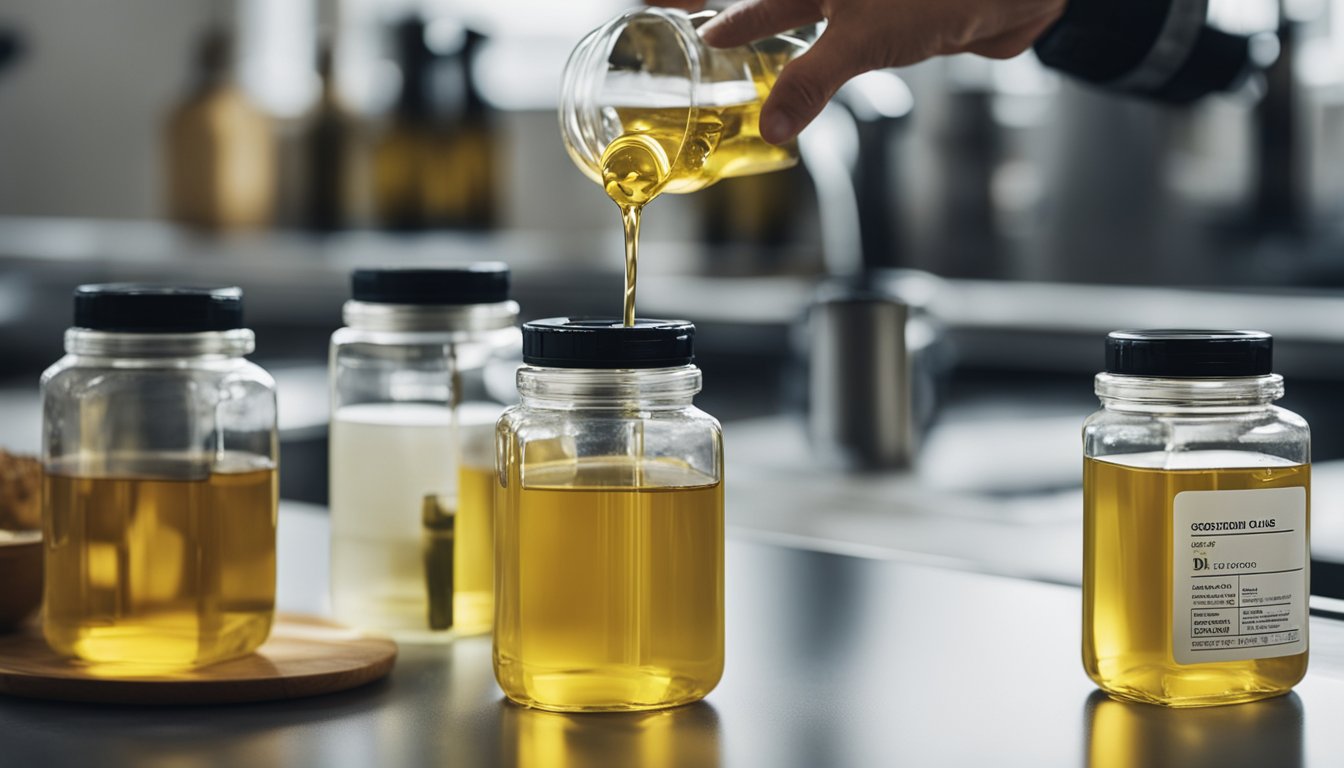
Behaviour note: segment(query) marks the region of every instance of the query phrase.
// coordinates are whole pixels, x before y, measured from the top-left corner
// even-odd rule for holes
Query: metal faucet
[[[899,229],[893,224],[897,211],[889,161],[893,134],[907,123],[914,101],[904,81],[891,72],[872,72],[849,82],[799,139],[800,155],[817,188],[824,262],[828,275],[809,310],[809,433],[816,455],[821,462],[853,470],[903,468],[913,463],[922,432],[932,412],[931,352],[938,334],[924,309],[932,295],[936,277],[922,273],[887,268],[896,262]]]
[[[830,277],[852,277],[867,271],[892,265],[897,248],[896,227],[890,225],[897,213],[890,170],[890,149],[893,135],[907,124],[913,108],[913,95],[903,79],[888,70],[862,74],[848,82],[799,139],[800,156],[817,190],[824,263]]]

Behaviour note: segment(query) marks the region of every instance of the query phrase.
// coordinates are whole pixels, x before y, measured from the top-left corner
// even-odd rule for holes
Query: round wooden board
[[[267,642],[253,654],[195,670],[160,676],[95,676],[89,666],[58,656],[47,647],[38,625],[30,623],[12,634],[0,635],[0,694],[66,701],[155,705],[203,705],[301,698],[351,689],[380,679],[389,673],[397,656],[397,646],[392,640],[368,635],[318,618],[278,614]]]

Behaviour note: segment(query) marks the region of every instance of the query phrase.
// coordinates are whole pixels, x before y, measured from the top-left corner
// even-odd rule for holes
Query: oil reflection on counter
[[[1087,768],[1148,768],[1167,765],[1185,768],[1222,768],[1233,765],[1260,765],[1281,768],[1299,768],[1304,765],[1303,707],[1296,693],[1252,703],[1204,708],[1175,709],[1115,700],[1098,690],[1085,701]]]
[[[526,709],[507,702],[500,704],[503,765],[525,768],[579,768],[596,765],[628,765],[643,768],[719,768],[721,760],[719,715],[710,704],[702,701],[690,705],[661,711],[633,713],[565,714]]]

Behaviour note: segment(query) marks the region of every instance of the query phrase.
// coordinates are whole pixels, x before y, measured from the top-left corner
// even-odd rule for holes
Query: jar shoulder
[[[488,330],[459,330],[399,331],[366,329],[346,326],[338,329],[331,335],[330,346],[333,352],[349,353],[361,347],[441,347],[445,345],[479,345],[493,349],[521,345],[521,331],[514,326]]]
[[[1305,419],[1292,411],[1275,406],[1268,406],[1251,411],[1234,413],[1202,413],[1194,411],[1145,413],[1106,408],[1094,412],[1084,422],[1082,433],[1085,455],[1092,457],[1153,451],[1194,451],[1198,450],[1239,451],[1262,453],[1297,462],[1309,462],[1310,429]]]
[[[413,332],[379,331],[347,327],[343,327],[332,333],[331,344],[334,349],[357,345],[384,346],[409,346],[441,344],[449,343],[452,339],[451,333],[443,332]]]
[[[44,396],[59,392],[92,391],[104,387],[122,387],[129,381],[164,381],[174,377],[197,383],[214,382],[220,385],[238,385],[254,390],[275,391],[275,379],[264,367],[243,358],[179,359],[156,359],[148,360],[96,358],[67,354],[47,368],[41,376],[40,383]]]
[[[683,424],[690,428],[700,428],[720,434],[722,430],[720,422],[713,416],[695,406],[634,412],[613,408],[592,409],[580,408],[533,408],[523,404],[514,404],[503,411],[497,422],[500,429],[514,430],[527,425],[566,424],[580,428],[586,421],[595,424],[609,424],[613,422],[642,422],[662,424]]]
[[[1231,429],[1257,428],[1279,425],[1285,428],[1309,431],[1309,426],[1304,418],[1292,411],[1282,407],[1270,405],[1251,411],[1235,413],[1205,413],[1194,410],[1153,413],[1107,408],[1099,409],[1088,416],[1083,426],[1085,432],[1119,428],[1148,428],[1156,430],[1164,429],[1173,424],[1204,425],[1215,428],[1221,425]]]

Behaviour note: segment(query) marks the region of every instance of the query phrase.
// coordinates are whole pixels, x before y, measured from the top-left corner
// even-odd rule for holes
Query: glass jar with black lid
[[[489,262],[456,267],[356,269],[352,275],[352,298],[343,307],[344,326],[332,335],[330,355],[332,411],[330,436],[331,582],[334,615],[344,623],[393,635],[402,641],[433,642],[489,631],[493,621],[494,424],[505,407],[500,398],[512,395],[512,375],[519,349],[518,305],[509,298],[509,270],[504,264]],[[502,379],[502,387],[489,387],[491,373]]]
[[[1106,339],[1106,371],[1097,375],[1095,390],[1103,405],[1084,425],[1084,487],[1083,662],[1088,674],[1105,691],[1123,698],[1171,706],[1196,706],[1243,702],[1285,693],[1305,675],[1308,653],[1310,433],[1302,417],[1272,404],[1285,392],[1282,377],[1272,372],[1272,338],[1262,331],[1115,331]]]
[[[115,284],[81,286],[74,293],[74,325],[65,334],[66,355],[42,374],[45,564],[44,633],[53,650],[88,662],[154,669],[198,666],[249,653],[269,635],[275,600],[277,485],[276,399],[273,378],[243,357],[254,350],[254,335],[242,323],[242,294],[238,288],[199,288]]]
[[[497,599],[494,657],[496,677],[507,697],[520,704],[557,711],[641,710],[673,706],[701,699],[717,684],[723,668],[723,468],[721,428],[715,419],[692,405],[701,387],[701,372],[693,364],[693,325],[680,321],[640,320],[626,328],[617,320],[554,318],[524,325],[524,366],[516,374],[521,403],[505,412],[497,425],[497,461],[501,491],[496,530]]]

